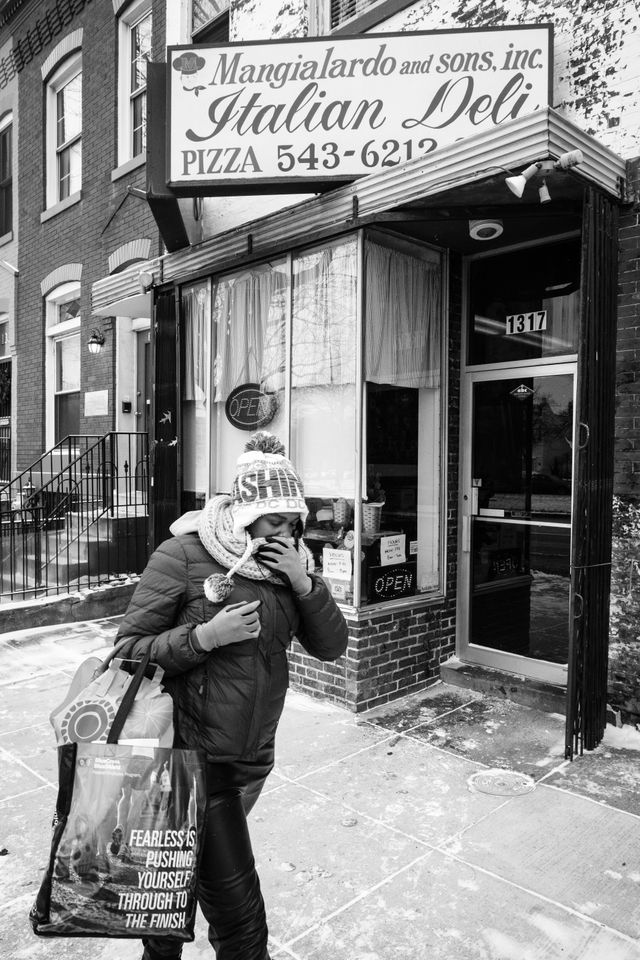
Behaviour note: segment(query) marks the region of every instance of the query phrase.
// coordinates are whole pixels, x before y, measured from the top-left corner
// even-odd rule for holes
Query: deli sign
[[[550,103],[552,68],[552,25],[535,25],[513,27],[358,36],[168,48],[167,83],[167,185],[178,194],[214,194],[235,186],[237,192],[268,192],[264,186],[311,191],[316,184],[346,182],[434,151],[449,144],[543,108]]]

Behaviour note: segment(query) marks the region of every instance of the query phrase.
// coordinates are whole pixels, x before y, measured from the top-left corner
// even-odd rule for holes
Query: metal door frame
[[[463,366],[461,374],[459,490],[457,620],[457,653],[461,660],[533,679],[567,686],[567,664],[558,664],[471,644],[469,639],[471,592],[471,555],[470,546],[472,506],[471,490],[472,470],[473,390],[474,383],[515,378],[520,374],[524,377],[562,375],[571,375],[573,379],[574,410],[573,441],[575,437],[576,417],[577,357],[573,355],[555,359]],[[575,442],[573,442],[573,465],[572,474],[575,484]],[[531,525],[545,527],[550,525],[530,520]],[[570,617],[570,605],[567,609],[568,622]],[[573,523],[570,534],[573,540]],[[572,501],[575,494],[572,487]]]

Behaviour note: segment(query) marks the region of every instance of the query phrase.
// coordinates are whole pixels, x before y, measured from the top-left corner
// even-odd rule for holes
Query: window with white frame
[[[47,179],[47,206],[50,207],[74,196],[81,189],[82,151],[82,58],[79,52],[67,58],[47,82],[46,97]]]
[[[13,194],[12,175],[12,113],[8,112],[0,120],[0,237],[12,231]]]
[[[51,446],[69,435],[77,435],[80,431],[80,344],[81,338],[80,283],[73,282],[60,285],[46,297],[46,336],[47,340],[45,377],[46,381],[46,423],[47,445]]]
[[[146,149],[147,81],[147,64],[151,56],[152,26],[152,15],[151,0],[136,0],[124,10],[119,22],[119,118],[118,165],[144,155]]]

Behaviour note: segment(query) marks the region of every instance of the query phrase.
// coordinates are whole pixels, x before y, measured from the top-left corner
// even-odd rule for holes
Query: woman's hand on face
[[[235,603],[225,607],[216,614],[211,620],[197,628],[197,638],[203,649],[207,651],[234,643],[255,639],[260,635],[261,627],[258,611],[261,601],[255,601]]]
[[[266,543],[261,545],[256,552],[256,559],[273,573],[289,584],[294,592],[299,595],[306,595],[312,588],[312,581],[305,572],[293,541],[279,537],[271,537]]]

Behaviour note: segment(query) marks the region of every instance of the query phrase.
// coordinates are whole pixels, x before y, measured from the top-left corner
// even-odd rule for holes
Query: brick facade
[[[620,219],[620,248],[617,348],[614,501],[614,520],[612,554],[612,580],[610,614],[609,697],[611,705],[621,712],[624,721],[640,723],[640,530],[640,201],[636,199],[635,203],[624,211]],[[629,164],[629,182],[640,199],[640,157]]]
[[[17,385],[17,467],[24,468],[45,450],[45,306],[40,285],[44,276],[68,263],[81,263],[81,432],[100,434],[115,428],[115,321],[91,316],[91,284],[109,273],[109,258],[113,251],[131,239],[151,238],[152,256],[162,252],[158,230],[147,204],[127,191],[129,186],[145,189],[145,164],[111,182],[117,163],[117,23],[111,3],[76,3],[64,5],[66,18],[56,31],[42,29],[60,5],[45,2],[28,5],[28,13],[16,28],[14,50],[30,50],[31,56],[19,60],[20,165],[20,215],[21,231],[19,253],[20,282],[18,295],[16,347],[21,367]],[[45,208],[44,158],[45,102],[41,65],[67,33],[82,30],[83,79],[82,200],[41,223],[41,215]],[[108,415],[84,417],[84,393],[107,390],[109,400]],[[154,56],[164,57],[164,3],[154,13]],[[90,355],[85,346],[92,329],[98,326],[105,335],[105,344],[99,355]],[[39,50],[33,50],[32,37],[40,37]]]

